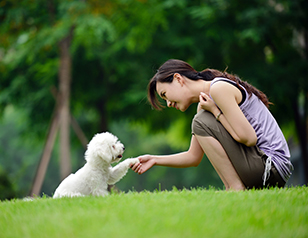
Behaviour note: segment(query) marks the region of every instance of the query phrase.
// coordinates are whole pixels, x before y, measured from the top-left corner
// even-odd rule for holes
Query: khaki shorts
[[[269,178],[264,187],[262,178],[264,171],[265,167],[265,163],[267,156],[263,151],[256,146],[248,147],[234,140],[233,138],[222,125],[221,123],[217,121],[213,115],[209,112],[202,110],[196,114],[193,120],[192,125],[192,134],[200,136],[209,136],[214,138],[220,142],[225,151],[238,174],[247,189],[255,188],[274,187],[272,186],[284,187],[285,181],[281,177],[273,164],[272,165]]]

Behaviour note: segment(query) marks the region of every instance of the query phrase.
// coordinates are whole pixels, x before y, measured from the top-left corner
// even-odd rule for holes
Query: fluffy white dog
[[[112,168],[111,163],[118,162],[120,161],[125,150],[124,145],[120,142],[116,136],[108,132],[96,134],[89,143],[85,155],[86,164],[74,174],[72,174],[65,178],[55,191],[53,198],[84,196],[88,195],[99,196],[103,196],[108,195],[107,187],[114,184],[124,177],[131,165],[135,164],[139,160],[136,158],[127,159],[113,167]]]

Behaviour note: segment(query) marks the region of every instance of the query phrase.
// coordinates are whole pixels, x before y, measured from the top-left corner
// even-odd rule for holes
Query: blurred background
[[[98,132],[109,131],[115,134],[125,145],[124,159],[144,154],[168,154],[188,150],[191,134],[191,121],[198,105],[193,105],[184,113],[171,109],[160,111],[153,110],[147,101],[147,83],[162,63],[171,58],[188,61],[198,72],[208,67],[236,74],[266,93],[273,105],[269,108],[280,125],[289,144],[295,169],[287,186],[307,185],[308,169],[307,138],[308,60],[308,1],[304,0],[108,0],[101,1],[94,0],[0,0],[0,199],[20,198],[32,194],[51,196],[62,179],[85,164],[84,155],[87,142]],[[177,169],[156,166],[141,176],[131,171],[117,184],[117,188],[125,192],[146,190],[201,187],[223,189],[223,183],[205,157],[197,168]]]

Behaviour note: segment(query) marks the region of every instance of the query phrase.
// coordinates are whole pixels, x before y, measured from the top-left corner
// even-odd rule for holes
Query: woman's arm
[[[203,108],[209,111],[216,117],[221,110],[222,114],[219,116],[219,120],[221,123],[231,135],[235,140],[247,146],[252,146],[256,145],[257,137],[255,131],[246,118],[238,105],[242,98],[240,90],[228,83],[224,82],[216,82],[211,88],[210,93],[215,103],[212,101],[209,96],[205,95],[206,102],[201,103]],[[220,111],[217,107],[217,105],[220,109]]]
[[[204,153],[197,140],[194,135],[192,137],[190,147],[188,151],[176,154],[170,155],[157,156],[155,155],[146,155],[138,157],[140,163],[136,163],[132,168],[136,173],[142,174],[155,165],[164,166],[170,167],[181,168],[196,166],[201,162]]]

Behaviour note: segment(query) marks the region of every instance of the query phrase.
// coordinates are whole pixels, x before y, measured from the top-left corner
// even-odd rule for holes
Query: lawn
[[[308,237],[308,187],[303,187],[280,189],[254,190],[239,192],[229,192],[212,189],[201,189],[162,191],[150,192],[146,191],[138,193],[134,192],[115,194],[105,197],[65,198],[60,199],[44,198],[39,198],[32,201],[15,200],[0,202],[0,237],[27,238],[62,237],[66,238],[73,237],[157,237],[213,237],[217,238],[230,237],[277,237],[281,238],[286,237]]]

